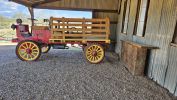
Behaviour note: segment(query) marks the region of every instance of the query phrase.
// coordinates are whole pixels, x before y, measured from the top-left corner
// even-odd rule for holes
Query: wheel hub
[[[92,56],[96,57],[97,56],[97,52],[95,51],[93,51],[92,54]]]
[[[30,49],[26,49],[26,53],[29,54],[33,53],[32,52],[32,50]]]

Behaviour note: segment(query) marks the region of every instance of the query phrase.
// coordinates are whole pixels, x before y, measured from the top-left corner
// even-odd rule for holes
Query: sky
[[[60,10],[55,10],[39,9],[34,9],[34,14],[36,19],[40,18],[44,19],[44,18],[46,19],[51,17],[51,16],[55,17],[59,17],[74,18],[90,18],[92,17],[92,13],[88,11],[76,11]],[[24,6],[13,2],[9,2],[8,0],[0,0],[0,15],[5,16],[11,18],[17,13],[19,13],[19,12],[24,14],[28,16],[30,16],[29,12],[27,7]]]

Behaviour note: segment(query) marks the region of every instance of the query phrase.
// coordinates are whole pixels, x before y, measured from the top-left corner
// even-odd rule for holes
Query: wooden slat
[[[57,18],[51,17],[51,20],[55,20],[58,21],[56,20],[60,21],[64,20],[65,22],[69,21],[67,22],[82,22],[84,20],[87,22],[98,22],[102,21],[100,22],[104,21],[105,23],[106,19],[89,19],[75,18]]]
[[[110,43],[110,40],[102,39],[82,39],[78,38],[76,39],[49,39],[49,41],[59,41],[57,40],[62,41],[79,41],[86,42],[84,41],[97,42],[101,42]]]
[[[65,24],[57,23],[53,23],[52,26],[81,26],[83,25],[81,24]],[[87,26],[88,28],[88,26],[93,27],[106,27],[106,25],[104,24],[85,24],[82,26]]]
[[[65,36],[76,37],[80,37],[78,36],[83,37],[90,37],[88,36],[97,37],[106,37],[105,34],[64,34],[66,35],[60,34],[54,34],[51,36]]]
[[[65,29],[61,28],[63,29],[53,29],[53,31],[83,31],[83,29],[75,28],[77,29]],[[100,32],[107,32],[107,30],[105,29],[85,29],[85,31]]]
[[[109,18],[106,18],[106,27],[107,25],[106,30],[106,39],[109,39],[110,33],[110,23]]]

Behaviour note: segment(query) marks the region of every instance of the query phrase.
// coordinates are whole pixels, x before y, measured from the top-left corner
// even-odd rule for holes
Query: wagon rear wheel
[[[42,45],[41,52],[44,53],[48,53],[51,47],[50,45],[44,45],[43,47]]]
[[[30,41],[23,41],[19,43],[16,48],[16,54],[20,60],[21,59],[23,61],[33,61],[37,60],[40,56],[41,54],[41,50],[39,46],[36,42]]]
[[[105,53],[104,48],[99,44],[91,44],[87,46],[86,47],[84,50],[85,56],[87,60],[91,63],[95,64],[99,63],[104,59]]]

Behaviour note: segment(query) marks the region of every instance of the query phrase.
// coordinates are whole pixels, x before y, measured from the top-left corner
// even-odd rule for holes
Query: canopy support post
[[[31,23],[33,27],[34,25],[34,11],[32,7],[28,7],[29,13],[30,11],[31,19]]]

